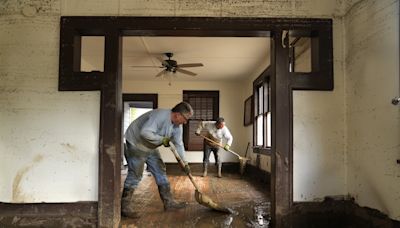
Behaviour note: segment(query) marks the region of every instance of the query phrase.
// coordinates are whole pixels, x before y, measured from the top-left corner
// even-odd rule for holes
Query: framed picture
[[[247,126],[253,124],[254,109],[253,100],[253,95],[252,95],[246,99],[244,103],[244,126]]]

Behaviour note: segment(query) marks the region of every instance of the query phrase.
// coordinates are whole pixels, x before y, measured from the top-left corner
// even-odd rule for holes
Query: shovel
[[[199,136],[200,136],[206,140],[216,145],[217,145],[221,148],[222,148],[227,151],[235,155],[239,158],[240,168],[240,174],[243,175],[247,161],[249,160],[248,158],[240,156],[240,155],[233,151],[229,149],[227,150],[219,143],[205,136],[200,134]]]
[[[194,186],[195,188],[195,198],[198,203],[206,207],[210,208],[214,210],[223,212],[227,213],[231,213],[235,212],[231,209],[226,207],[223,207],[212,201],[209,197],[202,193],[200,191],[198,186],[194,180],[192,175],[189,171],[187,174],[190,180]],[[169,147],[173,153],[181,167],[184,169],[185,165],[184,163],[177,152],[172,142],[170,142],[170,147]]]

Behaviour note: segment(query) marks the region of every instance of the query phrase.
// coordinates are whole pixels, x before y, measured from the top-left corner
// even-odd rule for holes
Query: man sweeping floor
[[[228,151],[233,141],[233,138],[227,126],[225,126],[225,122],[224,118],[220,117],[215,121],[204,121],[200,122],[198,127],[196,131],[196,135],[200,135],[203,130],[206,130],[205,136],[220,144],[224,139],[226,142],[224,149]],[[204,140],[203,163],[203,177],[207,177],[207,172],[209,160],[210,153],[213,152],[214,156],[217,165],[218,173],[217,175],[220,179],[222,176],[221,171],[222,167],[222,163],[221,159],[219,155],[219,145],[216,144],[207,140]]]
[[[169,182],[166,173],[166,168],[164,163],[161,158],[159,150],[157,148],[162,145],[168,147],[170,141],[173,142],[180,156],[185,162],[184,168],[186,173],[191,172],[185,158],[185,151],[182,140],[182,124],[186,124],[188,120],[193,114],[193,110],[189,103],[181,102],[175,106],[172,110],[166,109],[156,109],[144,114],[132,122],[125,133],[127,148],[125,155],[128,165],[128,174],[124,186],[121,202],[121,209],[122,215],[126,217],[137,218],[139,216],[135,210],[133,200],[134,192],[142,178],[143,171],[145,162],[153,175],[158,186],[159,193],[164,205],[165,210],[182,208],[186,206],[187,202],[176,202],[172,196]]]

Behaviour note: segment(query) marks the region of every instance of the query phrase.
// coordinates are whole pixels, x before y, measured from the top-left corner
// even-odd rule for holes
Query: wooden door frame
[[[120,220],[120,162],[121,154],[122,78],[121,74],[122,62],[122,36],[184,36],[207,37],[271,37],[271,65],[275,76],[271,78],[272,132],[273,130],[272,145],[271,192],[272,198],[271,207],[272,223],[279,228],[284,223],[284,218],[289,212],[292,204],[293,166],[293,131],[292,126],[293,116],[292,89],[321,90],[333,90],[332,45],[332,19],[265,18],[223,18],[195,17],[61,17],[59,90],[63,91],[68,90],[101,90],[101,96],[99,158],[98,227],[109,227],[116,226]],[[316,30],[321,38],[315,51],[320,53],[319,71],[312,74],[294,74],[288,72],[288,52],[283,44],[283,33],[288,30]],[[105,36],[105,72],[79,72],[75,69],[80,62],[80,36],[90,36],[93,35]]]

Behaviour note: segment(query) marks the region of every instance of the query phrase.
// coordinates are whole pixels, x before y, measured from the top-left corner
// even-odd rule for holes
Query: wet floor
[[[186,223],[187,227],[247,227],[264,228],[269,227],[270,217],[269,210],[270,212],[270,202],[264,202],[260,203],[258,202],[246,202],[248,203],[233,205],[229,207],[235,212],[231,214],[223,214],[217,215],[216,212],[210,211],[201,213],[193,219],[194,220],[187,224]]]
[[[222,227],[246,227],[265,228],[269,227],[270,217],[269,211],[270,207],[269,202],[251,202],[241,203],[229,206],[235,213],[229,214],[215,211],[200,205],[191,204],[185,209],[165,212],[159,211],[158,213],[142,214],[140,219],[135,219],[123,218],[121,227],[194,227],[199,228]]]
[[[177,200],[188,202],[188,206],[183,209],[164,212],[161,200],[158,195],[157,187],[151,175],[149,174],[145,175],[139,187],[135,193],[135,200],[137,207],[137,212],[142,216],[138,219],[122,218],[121,223],[121,228],[130,227],[201,227],[207,228],[214,227],[253,227],[260,228],[269,227],[270,217],[270,204],[268,191],[269,187],[261,183],[253,183],[252,181],[241,178],[239,174],[224,174],[223,178],[217,178],[212,173],[206,178],[200,177],[200,173],[198,174],[194,173],[194,178],[203,193],[209,197],[220,206],[228,207],[234,211],[230,214],[213,210],[198,203],[194,196],[194,187],[186,176],[182,175],[173,175],[169,176],[171,187],[173,194]]]

